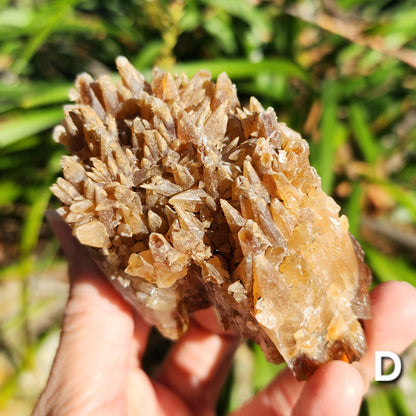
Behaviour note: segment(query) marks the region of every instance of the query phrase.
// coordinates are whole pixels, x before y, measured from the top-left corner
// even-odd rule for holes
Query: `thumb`
[[[90,258],[85,248],[72,236],[71,229],[56,212],[48,211],[47,217],[68,258],[70,266],[70,293],[63,319],[60,342],[47,385],[32,415],[51,414],[63,415],[75,412],[77,414],[123,414],[125,409],[125,389],[134,329],[134,323],[131,308],[116,292],[100,270]]]

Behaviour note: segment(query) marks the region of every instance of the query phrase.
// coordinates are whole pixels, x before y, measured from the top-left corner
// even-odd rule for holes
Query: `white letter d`
[[[390,351],[375,351],[375,381],[391,381],[395,380],[400,376],[402,368],[401,358],[395,353]],[[383,359],[386,358],[393,360],[394,366],[393,371],[389,374],[383,374]]]

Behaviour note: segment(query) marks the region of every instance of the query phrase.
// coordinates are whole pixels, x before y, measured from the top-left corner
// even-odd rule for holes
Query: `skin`
[[[49,220],[69,260],[70,294],[65,311],[60,342],[47,384],[33,412],[33,416],[108,415],[170,415],[214,415],[217,399],[230,367],[233,355],[240,342],[240,336],[232,330],[225,331],[220,328],[212,308],[196,312],[186,334],[175,344],[162,365],[156,378],[151,380],[141,368],[141,358],[145,350],[150,327],[113,289],[59,216],[51,212]],[[401,354],[416,338],[416,289],[404,282],[388,282],[377,286],[371,293],[372,317],[364,326],[368,343],[368,351],[359,363],[350,364],[340,361],[333,361],[320,368],[306,382],[298,382],[288,370],[283,371],[272,383],[232,414],[232,416],[321,415],[332,415],[335,408],[338,416],[356,415],[374,371],[374,350],[389,350]]]

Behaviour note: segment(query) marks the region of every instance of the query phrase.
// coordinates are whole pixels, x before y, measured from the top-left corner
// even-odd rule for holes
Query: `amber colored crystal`
[[[359,245],[349,233],[347,217],[339,215],[339,206],[322,191],[319,177],[308,161],[308,144],[297,133],[278,121],[272,108],[264,109],[254,97],[245,108],[240,105],[235,87],[224,72],[214,84],[208,71],[201,71],[189,80],[185,75],[173,76],[156,68],[150,85],[123,57],[116,60],[122,82],[115,86],[106,75],[95,80],[85,73],[79,76],[72,97],[76,104],[64,106],[65,120],[54,131],[55,140],[65,145],[71,154],[62,158],[63,175],[51,189],[63,204],[59,211],[81,243],[90,247],[91,254],[120,292],[166,337],[177,340],[186,330],[191,312],[213,305],[223,326],[236,325],[244,336],[258,343],[270,361],[277,363],[284,359],[299,379],[306,378],[323,363],[333,359],[358,360],[367,347],[360,320],[368,318],[369,310],[367,291],[371,277]]]

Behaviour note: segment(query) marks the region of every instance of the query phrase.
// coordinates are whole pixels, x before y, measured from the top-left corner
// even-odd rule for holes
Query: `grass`
[[[222,71],[228,72],[244,101],[254,94],[266,106],[271,105],[276,109],[279,119],[300,132],[310,143],[311,161],[321,176],[323,188],[334,197],[349,217],[352,231],[364,245],[376,284],[388,280],[405,280],[416,285],[416,72],[416,48],[415,9],[412,1],[361,0],[317,1],[312,0],[261,2],[256,6],[246,0],[135,1],[59,0],[0,0],[0,293],[3,305],[0,309],[0,414],[26,414],[33,404],[46,375],[28,388],[24,381],[36,374],[44,340],[56,333],[65,292],[63,288],[60,306],[55,305],[48,314],[48,299],[39,295],[40,282],[47,281],[61,263],[56,243],[43,219],[44,209],[57,206],[47,189],[59,173],[59,159],[64,150],[51,141],[51,129],[63,118],[62,105],[68,102],[67,94],[77,73],[85,71],[95,76],[104,72],[114,76],[114,59],[125,54],[148,78],[154,65],[191,75],[201,68],[210,70],[215,78]],[[375,394],[369,394],[361,409],[363,415],[414,415],[409,399],[398,386],[394,389],[378,386]],[[257,390],[269,381],[276,369],[265,362],[257,347],[251,349],[254,362],[253,389]],[[238,406],[238,380],[230,380],[221,409]],[[404,376],[416,390],[416,366],[414,361]],[[47,311],[36,315],[37,323],[32,319],[33,311]]]

